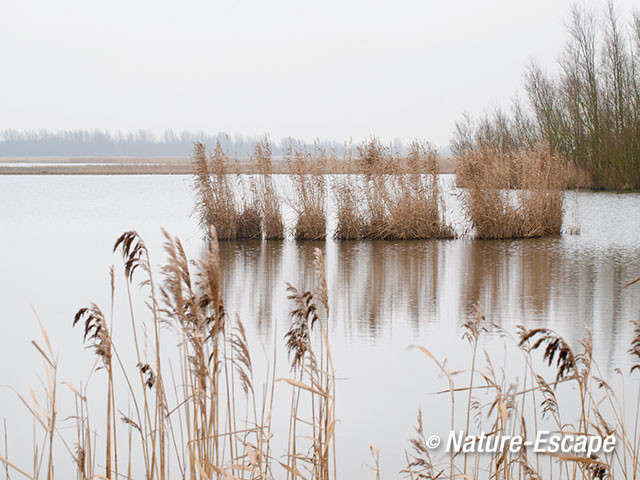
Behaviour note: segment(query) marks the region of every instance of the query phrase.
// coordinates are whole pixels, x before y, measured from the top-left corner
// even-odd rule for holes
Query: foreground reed
[[[457,174],[457,183],[467,189],[463,195],[463,206],[475,232],[475,238],[484,239],[524,238],[539,237],[561,233],[563,212],[564,188],[567,182],[567,171],[565,162],[557,156],[551,154],[547,145],[541,144],[513,155],[488,147],[465,152],[460,158]]]
[[[639,446],[640,442],[639,420],[640,398],[632,405],[627,405],[624,398],[626,374],[616,368],[621,386],[616,390],[604,379],[592,354],[592,338],[589,328],[576,351],[562,336],[547,328],[528,329],[520,325],[516,337],[489,321],[477,310],[475,316],[463,325],[464,335],[471,349],[471,368],[467,371],[452,371],[448,361],[439,361],[426,347],[415,347],[436,364],[446,380],[446,387],[439,394],[448,396],[450,407],[450,432],[460,432],[465,439],[458,448],[434,450],[427,436],[422,415],[419,410],[416,428],[416,437],[412,439],[405,472],[410,478],[423,479],[483,478],[500,479],[636,479],[640,470]],[[594,437],[592,445],[615,437],[615,448],[606,453],[601,450],[590,452],[588,445],[576,443],[576,449],[570,452],[551,449],[547,452],[536,451],[534,446],[539,431],[547,431],[565,439],[580,435]],[[506,338],[508,351],[503,354],[510,360],[499,368],[494,362],[495,358],[481,348],[481,338],[490,330]],[[639,369],[640,328],[637,323],[631,352],[635,362],[630,371]],[[529,444],[520,444],[521,448],[499,447],[501,439],[518,437]],[[617,397],[615,391],[622,392],[622,398]]]
[[[275,378],[275,365],[266,360],[258,365],[265,372],[261,385],[255,377],[255,367],[242,320],[229,316],[223,302],[217,234],[212,228],[210,247],[202,259],[189,261],[180,240],[165,233],[166,262],[160,271],[161,280],[156,283],[147,247],[135,232],[125,232],[113,246],[123,255],[125,285],[130,307],[130,327],[135,363],[124,362],[111,334],[120,320],[114,317],[115,280],[111,269],[112,302],[110,320],[96,304],[78,310],[72,324],[82,326],[84,343],[95,352],[97,359],[88,378],[106,383],[106,399],[94,398],[88,385],[68,385],[74,396],[77,411],[62,422],[72,429],[60,426],[57,417],[57,362],[44,328],[45,348],[33,343],[46,361],[45,399],[22,400],[46,434],[43,442],[34,444],[34,466],[31,474],[0,456],[7,469],[30,478],[54,479],[54,443],[62,444],[77,468],[77,478],[215,479],[295,478],[335,479],[335,405],[334,376],[327,331],[329,309],[323,256],[316,248],[315,263],[319,291],[298,290],[291,285],[292,323],[285,337],[292,362],[292,378]],[[288,448],[282,456],[274,452],[271,441],[278,426],[271,425],[271,413],[283,387],[289,389],[293,398]],[[147,291],[147,316],[138,319],[130,286],[139,277]],[[93,424],[88,413],[90,404],[104,406],[106,428]],[[160,332],[161,325],[171,332],[167,337]]]

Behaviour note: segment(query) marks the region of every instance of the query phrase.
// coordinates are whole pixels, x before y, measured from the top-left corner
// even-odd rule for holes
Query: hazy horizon
[[[565,25],[572,2],[547,0],[529,4],[497,0],[479,3],[468,0],[452,5],[412,1],[387,2],[337,1],[313,3],[278,0],[270,3],[257,1],[125,2],[118,0],[104,5],[71,0],[59,2],[7,0],[0,5],[0,33],[4,70],[0,80],[0,130],[37,131],[90,130],[134,132],[143,129],[160,136],[165,130],[217,132],[254,136],[269,133],[276,142],[289,136],[311,142],[315,139],[356,142],[375,134],[384,142],[423,138],[442,148],[448,146],[456,122],[465,111],[477,117],[490,106],[508,107],[514,95],[520,91],[524,69],[533,58],[545,69],[553,72],[566,40]],[[633,1],[615,1],[622,16],[630,14]],[[598,12],[606,7],[603,0],[581,2]]]

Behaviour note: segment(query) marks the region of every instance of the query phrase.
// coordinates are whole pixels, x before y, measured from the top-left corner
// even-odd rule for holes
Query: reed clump
[[[463,206],[475,232],[475,238],[486,239],[529,238],[560,234],[562,225],[564,193],[568,175],[565,161],[557,155],[553,155],[546,144],[538,144],[532,148],[516,153],[505,153],[490,147],[466,151],[459,158],[457,177],[466,190],[463,195]]]
[[[362,238],[363,232],[363,222],[358,203],[358,178],[353,175],[345,175],[344,178],[334,183],[333,189],[337,213],[337,225],[334,234],[335,238],[341,240],[356,240]]]
[[[438,155],[434,148],[425,142],[414,141],[410,146],[408,155],[400,166],[400,170],[395,178],[394,193],[389,216],[391,220],[390,239],[418,239],[441,238],[454,238],[454,230],[446,223],[444,213],[445,209],[438,182],[437,159]]]
[[[194,181],[193,185],[196,198],[195,209],[201,228],[208,234],[212,225],[219,234],[219,240],[249,239],[272,238],[284,238],[284,226],[280,210],[280,202],[274,184],[272,176],[271,148],[269,139],[265,137],[256,144],[252,159],[258,167],[258,177],[250,175],[242,181],[232,173],[230,157],[222,148],[218,140],[212,155],[207,154],[205,145],[199,142],[194,145],[193,161]]]
[[[325,240],[327,228],[325,208],[326,198],[326,185],[325,168],[330,161],[325,152],[321,147],[316,146],[312,153],[307,153],[293,147],[290,142],[286,160],[293,179],[295,192],[293,204],[297,217],[294,229],[294,237],[299,240]]]
[[[257,164],[259,173],[259,177],[257,191],[258,204],[261,212],[263,225],[264,238],[269,239],[280,239],[284,238],[284,224],[281,211],[280,199],[274,185],[271,143],[269,138],[266,136],[257,142],[251,160]]]
[[[403,157],[380,143],[378,139],[373,138],[356,147],[356,162],[364,174],[360,176],[349,176],[335,186],[335,194],[338,211],[338,224],[335,238],[346,239],[402,240],[409,239],[450,238],[454,236],[453,229],[446,223],[442,198],[437,179],[437,153],[432,147],[423,142],[413,141],[408,157]]]
[[[240,217],[244,212],[239,211],[234,187],[232,183],[232,178],[229,174],[229,157],[223,150],[218,140],[212,155],[207,155],[205,144],[199,143],[194,144],[193,164],[195,173],[194,188],[196,195],[196,210],[201,226],[208,232],[210,226],[214,226],[221,240],[230,240],[238,238]]]

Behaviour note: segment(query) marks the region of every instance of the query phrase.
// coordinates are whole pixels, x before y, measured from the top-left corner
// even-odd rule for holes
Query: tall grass
[[[402,156],[373,137],[347,153],[343,161],[354,165],[359,174],[348,174],[333,183],[333,197],[337,210],[337,227],[333,236],[338,239],[379,239],[392,240],[438,238],[451,238],[455,234],[444,218],[444,206],[437,175],[437,152],[428,144],[416,141],[411,144],[408,156]],[[282,201],[275,183],[270,140],[266,137],[256,143],[251,161],[256,167],[258,176],[251,176],[239,184],[240,194],[230,180],[228,157],[218,145],[209,161],[203,144],[196,144],[194,155],[194,188],[196,196],[196,211],[202,227],[206,229],[212,225],[221,231],[220,239],[251,238],[282,239],[286,233],[281,208]],[[296,213],[296,221],[292,231],[297,240],[321,240],[326,238],[327,232],[326,202],[328,190],[326,176],[327,168],[335,168],[336,158],[317,146],[311,153],[301,150],[290,141],[285,162],[294,185],[294,194],[291,205]]]
[[[237,238],[252,238],[254,234],[246,225],[247,206],[240,210],[236,196],[236,192],[231,177],[228,173],[230,159],[217,141],[213,155],[207,155],[205,144],[195,143],[192,163],[194,168],[194,189],[196,196],[196,202],[195,206],[201,227],[209,233],[209,227],[213,226],[219,234],[220,240],[229,240]]]
[[[489,321],[477,309],[475,316],[462,326],[471,351],[471,364],[469,370],[453,372],[448,360],[439,360],[424,346],[415,347],[436,364],[446,382],[439,394],[448,396],[450,408],[450,430],[471,436],[476,447],[482,439],[490,445],[500,438],[518,436],[533,443],[539,431],[544,430],[559,433],[562,437],[580,434],[604,438],[610,435],[616,436],[616,449],[611,453],[536,453],[530,445],[511,451],[509,447],[478,454],[430,449],[421,412],[417,414],[416,435],[410,442],[405,473],[414,479],[457,478],[533,479],[637,479],[640,466],[638,450],[640,436],[637,413],[629,416],[630,408],[636,413],[640,407],[640,399],[633,405],[627,405],[624,398],[617,397],[613,387],[604,379],[593,356],[591,331],[586,327],[586,334],[576,349],[557,333],[547,328],[528,329],[520,325],[515,336]],[[506,343],[505,361],[502,365],[479,346],[487,332],[504,336]],[[637,363],[640,328],[637,328],[630,352]],[[620,386],[618,390],[624,397],[626,374],[617,369]],[[631,372],[640,367],[633,365]]]
[[[290,143],[286,159],[287,168],[294,185],[294,194],[290,202],[297,216],[292,233],[297,240],[323,240],[327,234],[326,200],[330,197],[336,209],[337,225],[333,234],[336,239],[406,240],[455,237],[456,233],[446,220],[444,198],[438,179],[438,154],[428,143],[415,141],[410,145],[408,154],[404,157],[374,137],[359,145],[345,161],[356,164],[361,174],[336,175],[329,195],[325,176],[326,166],[336,160],[318,148],[311,152],[302,151]],[[563,208],[563,189],[577,170],[560,155],[552,153],[548,144],[541,142],[517,151],[502,150],[487,144],[465,151],[458,157],[457,184],[467,189],[462,195],[463,205],[477,238],[485,239],[538,237],[557,234],[561,231]],[[274,179],[270,139],[266,137],[256,144],[252,160],[259,171],[238,184],[241,192],[233,185],[228,172],[228,158],[218,146],[208,162],[203,144],[196,144],[194,159],[196,210],[203,227],[214,226],[224,232],[222,239],[245,238],[283,239],[286,233],[281,206],[282,200]]]
[[[325,169],[330,160],[323,149],[319,147],[315,147],[312,153],[306,153],[290,145],[286,159],[293,179],[295,192],[293,203],[297,216],[294,232],[294,237],[299,240],[322,240],[326,238],[326,215],[325,211],[326,185]]]
[[[258,166],[260,177],[258,189],[258,197],[263,220],[264,237],[267,239],[280,239],[284,238],[284,224],[282,216],[280,201],[273,179],[273,169],[270,139],[266,136],[256,143],[254,152],[252,159]]]
[[[292,378],[275,378],[275,367],[267,357],[259,366],[265,371],[263,379],[254,378],[254,364],[242,320],[229,316],[223,303],[221,269],[216,231],[212,227],[210,248],[201,259],[189,260],[179,239],[165,233],[166,262],[160,269],[161,280],[156,283],[147,247],[136,232],[125,232],[116,242],[114,248],[122,253],[127,296],[130,307],[130,333],[136,362],[124,362],[112,336],[116,324],[126,320],[113,317],[114,280],[112,275],[112,300],[110,321],[96,303],[77,311],[72,324],[82,326],[84,344],[96,353],[96,361],[88,378],[107,384],[106,399],[93,399],[87,386],[69,385],[76,401],[76,413],[62,422],[76,426],[70,429],[59,425],[57,396],[58,368],[52,346],[44,329],[45,348],[33,342],[45,361],[45,395],[43,399],[19,397],[45,433],[42,443],[34,443],[34,465],[31,474],[0,455],[0,461],[10,470],[23,473],[27,478],[54,478],[54,443],[61,442],[76,465],[78,478],[212,479],[217,478],[282,478],[280,472],[294,478],[335,479],[335,383],[327,330],[329,311],[323,255],[316,249],[315,258],[316,273],[320,287],[317,291],[298,290],[291,286],[292,323],[287,336],[287,346],[292,357]],[[282,456],[271,445],[274,432],[283,425],[271,426],[271,415],[284,387],[290,390],[293,399],[289,448]],[[136,316],[131,286],[134,280],[141,280],[146,289],[148,311],[144,319]],[[106,413],[106,425],[95,425],[89,415],[89,403],[97,400]],[[161,324],[171,333],[167,337],[159,334]],[[128,442],[120,442],[123,430],[128,434]],[[311,415],[303,421],[302,415],[310,411]],[[114,395],[115,388],[125,390]]]
[[[354,239],[359,238],[392,240],[438,238],[451,238],[454,234],[452,228],[445,223],[444,208],[437,180],[437,153],[427,144],[416,141],[411,144],[409,155],[405,159],[380,143],[378,139],[372,138],[357,147],[356,154],[356,162],[364,173],[361,177],[349,176],[334,187],[338,213],[338,224],[335,236],[340,239]]]
[[[484,239],[524,238],[548,236],[561,233],[563,212],[564,190],[567,180],[567,170],[564,161],[556,155],[552,155],[546,145],[540,144],[519,153],[506,153],[490,147],[467,151],[460,157],[457,175],[457,182],[466,188],[463,194],[463,206],[474,230],[475,238]]]

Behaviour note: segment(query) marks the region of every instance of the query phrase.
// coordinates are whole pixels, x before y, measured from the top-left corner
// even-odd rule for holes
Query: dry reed
[[[44,343],[33,342],[44,363],[43,398],[32,393],[31,401],[17,394],[44,433],[41,442],[34,445],[34,462],[32,474],[0,455],[7,472],[17,472],[28,478],[54,478],[54,443],[58,439],[77,467],[77,478],[225,478],[336,478],[335,419],[335,376],[329,340],[329,299],[324,259],[319,249],[313,250],[317,288],[304,290],[288,285],[292,321],[285,338],[291,364],[291,378],[275,379],[275,367],[268,364],[262,391],[255,386],[254,365],[242,321],[228,317],[223,301],[220,257],[216,232],[212,228],[210,247],[201,260],[189,261],[180,240],[165,233],[166,262],[160,271],[162,280],[155,284],[147,247],[135,232],[124,232],[113,247],[122,253],[136,363],[134,368],[124,364],[112,339],[114,279],[111,269],[111,319],[95,304],[79,309],[72,322],[83,327],[83,341],[97,356],[90,376],[98,378],[98,370],[104,371],[107,386],[105,431],[90,422],[88,387],[66,384],[75,396],[76,414],[60,422],[58,418],[57,359],[46,331],[40,323]],[[436,363],[448,386],[440,392],[451,399],[450,429],[473,436],[474,441],[519,435],[526,441],[543,428],[567,435],[578,433],[600,437],[617,436],[617,448],[610,455],[533,455],[531,450],[494,449],[469,461],[469,455],[448,451],[442,460],[430,448],[420,411],[404,474],[416,479],[493,478],[497,480],[522,479],[636,479],[640,469],[638,416],[631,420],[624,398],[617,398],[613,387],[603,379],[593,355],[590,329],[575,348],[552,329],[519,327],[516,337],[492,323],[476,308],[473,316],[461,326],[472,353],[469,371],[451,371],[449,361],[440,361],[425,347],[415,347]],[[282,461],[275,457],[270,443],[274,433],[271,421],[278,379],[292,387],[287,450]],[[169,342],[179,352],[179,373],[172,388],[163,380],[164,363],[157,329],[161,323],[177,335]],[[481,337],[488,331],[505,337],[509,363],[498,368],[482,346]],[[148,315],[142,320],[135,316],[130,285],[140,277],[147,291]],[[117,414],[129,433],[127,465],[118,455]],[[640,324],[636,323],[629,351],[633,360],[629,373],[640,370]],[[371,445],[376,477],[380,475],[380,451]],[[143,475],[134,474],[133,455],[139,455]],[[624,396],[626,375],[616,368]],[[117,383],[125,389],[124,399],[112,391]],[[98,452],[98,434],[105,439],[103,454]],[[62,428],[65,422],[75,422],[75,429]],[[150,331],[149,344],[139,334]],[[281,465],[284,471],[279,477],[275,466]],[[640,398],[632,408],[640,412]],[[638,278],[628,283],[625,288],[640,282]],[[123,414],[123,401],[130,405]],[[465,415],[455,417],[461,407]],[[454,380],[463,377],[462,386]]]
[[[280,207],[280,200],[274,184],[271,145],[270,139],[266,136],[256,143],[252,160],[257,163],[260,176],[258,191],[259,202],[263,223],[264,238],[269,239],[280,239],[284,238],[284,224]]]
[[[547,328],[526,329],[520,325],[516,338],[497,325],[491,324],[477,311],[473,318],[462,326],[472,349],[471,366],[468,371],[451,372],[448,360],[440,361],[425,347],[416,347],[436,364],[447,381],[447,388],[439,393],[450,397],[450,430],[470,436],[475,449],[484,442],[485,454],[474,453],[471,462],[466,447],[459,452],[451,450],[442,455],[431,449],[425,435],[421,411],[418,415],[415,438],[411,439],[405,472],[412,479],[493,478],[497,480],[518,479],[636,479],[640,465],[638,451],[640,436],[637,421],[628,418],[624,399],[617,398],[612,387],[603,379],[592,353],[591,333],[589,328],[576,351],[562,336]],[[500,438],[519,436],[524,442],[533,440],[541,430],[551,431],[564,437],[579,434],[603,438],[612,435],[616,436],[616,449],[610,454],[599,452],[589,454],[580,450],[574,453],[539,453],[523,444],[520,448],[497,448]],[[479,339],[489,329],[505,338],[509,365],[498,369],[486,351],[480,352]],[[640,329],[636,329],[630,353],[635,356],[640,342]],[[454,380],[454,376],[469,378],[462,386]],[[617,368],[621,383],[624,393],[624,376]],[[522,367],[523,373],[514,378],[513,373]],[[635,412],[640,406],[639,398],[633,408]],[[545,378],[551,368],[553,378]],[[540,360],[549,366],[540,366]],[[562,399],[556,392],[561,389]]]
[[[234,187],[228,174],[229,166],[229,158],[217,141],[213,155],[207,155],[205,146],[198,142],[194,147],[193,163],[195,175],[194,184],[194,189],[196,193],[196,209],[201,225],[208,232],[210,226],[214,226],[221,240],[230,240],[238,237],[239,221],[240,214],[238,210]]]
[[[548,146],[541,144],[516,154],[506,154],[489,147],[466,152],[460,157],[457,174],[458,184],[466,188],[463,198],[463,205],[475,232],[475,237],[481,239],[527,238],[547,236],[561,233],[563,211],[564,189],[567,183],[567,169],[563,159],[550,153]]]
[[[322,240],[326,238],[326,222],[325,205],[326,189],[325,168],[329,160],[324,150],[317,146],[311,154],[293,148],[291,142],[286,160],[294,182],[295,194],[293,201],[293,207],[297,215],[294,231],[294,237],[298,240]]]
[[[99,378],[98,370],[106,371],[106,429],[91,424],[87,385],[77,387],[67,384],[75,396],[76,414],[63,421],[76,423],[74,429],[59,428],[57,417],[57,362],[44,327],[45,348],[32,342],[44,359],[46,377],[44,399],[31,402],[18,395],[45,433],[43,444],[34,444],[34,470],[32,475],[0,455],[0,462],[9,470],[22,473],[28,478],[54,478],[54,440],[62,442],[77,468],[77,478],[144,478],[150,480],[173,478],[233,479],[280,478],[279,471],[289,476],[323,480],[335,477],[335,382],[327,332],[329,310],[324,261],[318,248],[313,255],[319,289],[301,294],[292,285],[292,332],[305,331],[305,336],[294,341],[295,332],[288,334],[288,348],[298,351],[293,377],[280,379],[291,386],[296,403],[289,449],[282,457],[274,455],[271,445],[273,435],[271,419],[276,393],[275,365],[262,364],[266,371],[261,388],[257,388],[252,359],[244,326],[239,318],[232,319],[227,313],[223,302],[221,268],[216,231],[212,226],[208,250],[200,260],[189,260],[179,239],[164,232],[166,262],[160,269],[161,281],[156,283],[150,267],[149,252],[136,232],[125,232],[116,242],[114,249],[122,253],[131,321],[131,335],[137,364],[124,364],[112,339],[114,283],[112,268],[112,317],[111,322],[96,304],[79,309],[72,324],[82,326],[84,343],[98,356],[89,377]],[[136,317],[130,286],[139,276],[147,290],[148,315],[142,319]],[[166,347],[174,348],[178,358],[177,373],[166,357]],[[117,424],[128,431],[128,446],[118,445]],[[171,339],[163,342],[158,331],[160,324],[169,328]],[[162,376],[167,365],[171,366],[173,385],[169,385]],[[125,390],[118,395],[113,394],[116,384]],[[129,458],[117,454],[128,448]],[[303,421],[300,417],[309,410],[311,416]],[[318,333],[315,341],[312,337],[312,328]]]
[[[454,236],[453,230],[446,224],[442,199],[437,180],[437,153],[427,143],[414,141],[411,145],[408,157],[403,158],[379,142],[375,137],[357,147],[356,161],[360,169],[366,173],[361,177],[348,177],[341,182],[337,182],[334,188],[338,212],[338,224],[335,236],[340,239],[371,239],[394,240],[440,238],[450,238]]]

